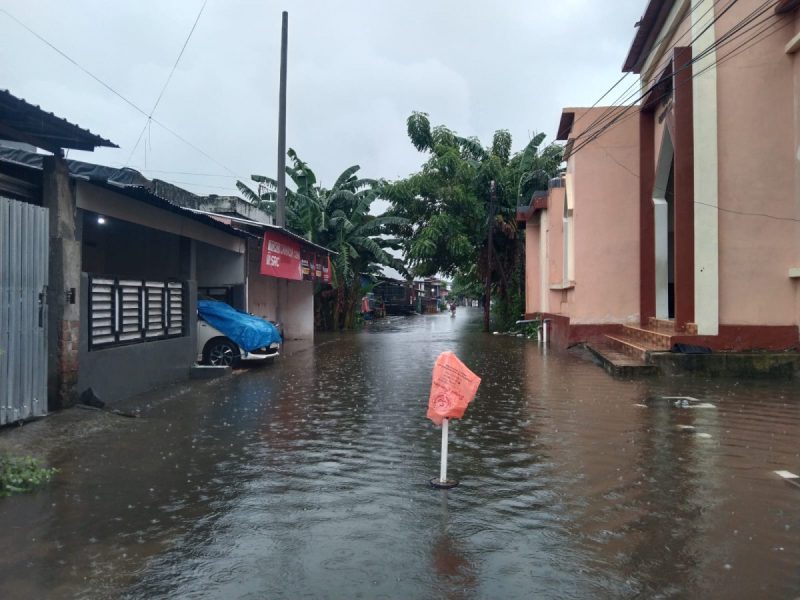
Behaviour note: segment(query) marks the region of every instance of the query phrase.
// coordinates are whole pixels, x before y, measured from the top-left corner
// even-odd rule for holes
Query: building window
[[[186,332],[185,322],[186,286],[181,282],[148,281],[101,277],[90,277],[88,305],[89,325],[89,351],[104,348],[183,336]]]
[[[568,201],[565,195],[563,218],[563,258],[562,283],[566,285],[574,281],[574,264],[575,260],[574,253],[574,228],[573,211],[568,205]]]

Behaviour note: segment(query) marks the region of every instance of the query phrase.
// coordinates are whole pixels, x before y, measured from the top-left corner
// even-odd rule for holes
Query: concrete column
[[[695,250],[694,155],[693,110],[692,49],[688,47],[681,47],[673,49],[674,95],[674,210],[674,280],[675,326],[677,331],[683,331],[688,323],[695,323]]]
[[[80,282],[81,264],[81,241],[75,193],[65,160],[58,156],[44,157],[42,181],[43,205],[49,209],[49,241],[50,245],[48,299],[48,409],[53,410],[73,405],[77,400],[79,390],[77,389],[79,360],[81,288]]]
[[[719,327],[719,246],[718,189],[717,81],[716,51],[712,50],[699,59],[694,67],[698,73],[692,84],[694,144],[694,226],[696,234],[694,240],[695,321],[700,335],[717,335]],[[715,26],[708,27],[720,7],[714,8],[714,0],[693,0],[692,15],[692,36],[696,38],[692,48],[693,56],[712,47],[716,40]]]
[[[655,122],[652,107],[641,108],[640,116],[639,141],[640,202],[639,206],[640,224],[640,263],[639,267],[640,287],[640,314],[641,324],[646,325],[650,317],[655,316],[656,312],[655,249],[655,231],[653,195],[655,155],[655,135],[654,130]]]

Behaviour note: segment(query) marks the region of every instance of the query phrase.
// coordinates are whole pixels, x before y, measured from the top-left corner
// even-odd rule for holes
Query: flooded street
[[[461,308],[454,320],[448,314],[371,322],[363,332],[320,336],[315,347],[220,381],[193,383],[190,391],[167,399],[148,395],[141,419],[131,419],[52,454],[47,460],[60,470],[52,485],[34,494],[0,500],[0,598],[795,598],[800,596],[800,491],[773,474],[777,470],[800,472],[800,401],[796,382],[650,378],[629,381],[613,379],[581,353],[545,352],[532,340],[480,333],[480,312]],[[438,474],[440,431],[425,416],[433,362],[443,350],[452,350],[484,381],[464,418],[450,426],[450,472],[462,485],[449,491],[431,489],[427,480]],[[652,399],[660,396],[690,396],[700,402]]]

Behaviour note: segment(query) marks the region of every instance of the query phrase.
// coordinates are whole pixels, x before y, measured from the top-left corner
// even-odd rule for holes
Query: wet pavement
[[[456,319],[447,314],[372,322],[363,332],[319,337],[315,347],[220,381],[196,383],[140,398],[143,419],[126,419],[51,450],[46,459],[60,470],[52,485],[32,495],[0,499],[0,598],[800,598],[800,490],[776,477],[774,470],[800,471],[800,396],[797,383],[683,378],[613,379],[582,354],[545,351],[529,339],[481,334],[479,311],[460,310]],[[443,350],[452,350],[484,380],[464,419],[451,424],[450,471],[462,484],[451,491],[431,489],[427,481],[438,474],[440,431],[424,417],[433,362]]]

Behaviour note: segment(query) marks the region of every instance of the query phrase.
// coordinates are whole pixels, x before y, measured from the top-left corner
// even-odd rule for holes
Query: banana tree
[[[324,304],[332,314],[327,321],[338,327],[352,327],[361,289],[360,282],[361,274],[373,272],[380,265],[390,266],[402,272],[406,270],[402,262],[386,251],[399,246],[399,242],[387,236],[386,227],[402,227],[407,220],[394,216],[376,216],[369,213],[372,202],[379,197],[382,189],[382,181],[358,177],[359,165],[354,165],[342,171],[331,189],[319,185],[314,171],[291,148],[287,153],[291,161],[285,170],[295,189],[287,189],[286,198],[287,229],[335,252],[332,261],[332,289],[319,288],[315,296],[318,310],[322,312]],[[251,179],[260,185],[257,192],[239,180],[236,186],[246,199],[269,213],[274,214],[277,184],[273,178],[254,174]],[[333,305],[328,301],[331,296],[336,297]]]

